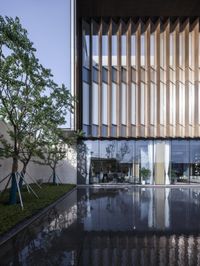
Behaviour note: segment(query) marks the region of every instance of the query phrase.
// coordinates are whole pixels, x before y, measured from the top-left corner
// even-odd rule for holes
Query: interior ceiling
[[[200,16],[200,0],[77,0],[78,16],[85,17],[117,17],[121,16],[125,17],[152,16],[160,16],[158,17],[167,16],[177,16],[181,17],[188,16],[197,17],[195,16]]]

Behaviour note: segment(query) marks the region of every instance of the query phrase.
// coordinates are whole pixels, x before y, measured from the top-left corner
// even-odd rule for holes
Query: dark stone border
[[[108,184],[104,183],[106,184],[89,184],[91,185],[83,184],[79,184],[78,183],[77,188],[86,188],[84,187],[91,188],[130,188],[134,187],[145,188],[180,188],[200,188],[200,184],[178,184],[160,185],[147,185],[149,184],[143,185],[138,184],[124,183],[112,184],[106,183]]]
[[[60,197],[55,201],[46,207],[45,207],[37,212],[37,213],[28,218],[26,218],[12,227],[10,230],[1,236],[0,237],[0,246],[13,237],[21,231],[43,215],[48,211],[59,203],[72,193],[73,191],[77,189],[77,186],[76,186],[70,190]]]

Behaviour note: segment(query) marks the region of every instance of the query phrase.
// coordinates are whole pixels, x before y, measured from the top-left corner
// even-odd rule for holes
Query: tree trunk
[[[18,170],[18,160],[17,158],[13,158],[12,172],[11,175],[11,186],[10,191],[9,204],[12,205],[17,203],[17,184],[16,177],[17,179],[16,175]]]
[[[57,169],[53,168],[53,184],[56,185],[57,184],[56,175],[56,170]]]

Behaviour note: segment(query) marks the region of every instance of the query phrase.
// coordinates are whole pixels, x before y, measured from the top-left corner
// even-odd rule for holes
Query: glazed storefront
[[[200,183],[200,140],[108,140],[87,140],[85,141],[81,141],[78,145],[78,184],[120,183],[147,184],[155,184],[159,185],[164,184],[175,184]]]

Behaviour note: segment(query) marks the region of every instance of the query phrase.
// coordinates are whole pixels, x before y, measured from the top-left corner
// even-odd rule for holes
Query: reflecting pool
[[[200,188],[189,187],[191,188],[168,188],[158,187],[154,188],[144,187],[102,188],[91,188],[85,187],[74,190],[63,200],[44,215],[7,242],[1,245],[0,250],[0,265],[60,265],[109,265],[153,265],[200,265]]]

